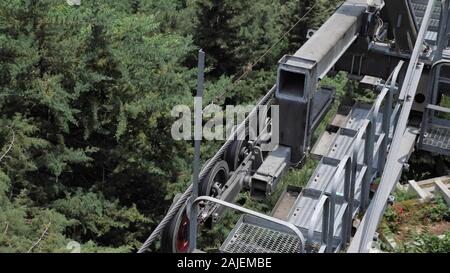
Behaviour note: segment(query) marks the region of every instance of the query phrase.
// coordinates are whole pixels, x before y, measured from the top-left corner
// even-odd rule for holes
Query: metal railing
[[[373,173],[372,169],[374,154],[374,147],[375,129],[374,127],[376,123],[371,120],[366,120],[361,128],[358,133],[356,139],[354,146],[352,158],[352,169],[353,171],[352,176],[354,181],[356,182],[356,175],[358,164],[358,159],[359,147],[362,141],[364,134],[366,135],[366,139],[364,143],[364,164],[366,168],[364,175],[361,181],[361,186],[360,207],[363,211],[366,209],[369,202],[370,185]],[[379,156],[383,151],[379,149],[378,152]],[[351,204],[351,209],[353,209],[353,204]],[[354,188],[351,194],[354,194]],[[386,137],[382,137],[385,139],[386,139]]]
[[[385,163],[388,145],[390,131],[391,125],[396,122],[394,117],[399,110],[393,112],[393,96],[397,89],[397,82],[399,74],[404,64],[404,61],[400,61],[389,78],[387,82],[390,82],[389,87],[386,85],[382,90],[376,101],[374,108],[372,121],[375,125],[378,118],[382,104],[382,102],[386,99],[384,106],[383,112],[382,133],[384,136],[381,143],[379,156],[378,161],[378,172],[380,173]]]
[[[434,1],[429,1],[424,15],[423,20],[410,60],[404,79],[400,93],[399,101],[402,105],[400,114],[397,121],[391,145],[395,148],[391,149],[386,160],[385,168],[383,170],[380,185],[362,221],[362,223],[354,237],[349,250],[351,252],[368,252],[376,230],[385,210],[388,198],[401,175],[404,163],[400,160],[401,154],[405,151],[400,148],[405,138],[405,133],[407,129],[408,121],[412,108],[419,83],[424,67],[424,63],[419,60],[420,55],[424,52],[423,48],[425,37],[431,18],[432,11],[434,6]]]
[[[228,208],[250,215],[257,217],[284,227],[292,231],[299,239],[301,243],[299,251],[301,253],[305,252],[305,239],[301,231],[293,224],[273,217],[257,212],[251,210],[228,202],[222,200],[207,196],[201,196],[197,198],[191,203],[188,203],[187,207],[188,209],[188,213],[190,221],[197,221],[197,215],[193,207],[198,205],[202,201],[208,202],[215,203]],[[191,248],[195,248],[196,244],[197,234],[194,234],[194,240],[189,242]]]
[[[322,195],[320,198],[315,210],[312,216],[308,232],[307,243],[308,248],[307,250],[311,252],[313,251],[314,236],[315,228],[320,218],[320,213],[322,213],[322,229],[320,247],[319,252],[325,251],[327,252],[331,252],[330,249],[334,241],[329,241],[329,235],[328,237],[329,229],[328,231],[329,226],[329,222],[331,218],[330,209],[330,198],[326,195]]]
[[[447,61],[438,61],[433,65],[432,70],[433,79],[430,83],[430,89],[432,90],[430,98],[428,98],[428,102],[424,110],[418,147],[423,150],[425,147],[424,140],[430,125],[433,124],[438,124],[442,123],[442,119],[436,117],[436,113],[449,113],[450,109],[437,105],[438,103],[439,87],[441,82],[441,70],[446,67],[450,67],[450,63]],[[442,124],[446,127],[450,126],[450,124]],[[436,152],[440,151],[437,148]]]
[[[329,196],[325,194],[326,187],[322,192],[311,219],[308,231],[307,246],[311,249],[313,248],[315,227],[316,228],[322,212],[322,227],[320,251],[333,252],[333,247],[335,218],[335,214],[337,194],[337,187],[341,182],[344,175],[344,191],[343,195],[344,201],[342,205],[344,210],[341,223],[342,223],[340,238],[341,247],[345,247],[350,240],[353,217],[354,202],[357,178],[358,160],[361,143],[365,135],[364,148],[364,156],[363,165],[366,166],[361,182],[360,210],[365,211],[369,203],[370,184],[374,175],[373,170],[373,160],[378,152],[378,160],[377,164],[379,173],[383,170],[388,149],[390,129],[396,121],[397,110],[393,111],[393,95],[397,88],[397,79],[404,62],[401,60],[389,78],[371,109],[367,115],[364,123],[359,129],[354,139],[354,144],[351,156],[347,155],[340,163],[334,175],[331,194]],[[383,117],[379,139],[381,142],[378,150],[374,150],[375,136],[377,135],[376,125],[384,101]]]

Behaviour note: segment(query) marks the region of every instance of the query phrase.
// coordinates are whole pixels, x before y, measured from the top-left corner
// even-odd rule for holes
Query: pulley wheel
[[[228,180],[229,173],[229,169],[228,165],[226,161],[220,161],[215,164],[212,168],[209,173],[201,183],[200,186],[200,193],[199,191],[200,196],[207,196],[216,197],[222,192],[225,185]]]
[[[251,146],[249,142],[249,138],[250,138],[248,130],[245,130],[245,136],[239,139],[233,140],[232,144],[229,146],[225,154],[225,159],[228,164],[230,171],[235,171],[240,165],[248,155],[251,151]]]
[[[187,253],[189,249],[189,219],[186,210],[186,205],[183,205],[179,211],[176,215],[168,225],[162,232],[161,247],[162,252],[167,253]]]

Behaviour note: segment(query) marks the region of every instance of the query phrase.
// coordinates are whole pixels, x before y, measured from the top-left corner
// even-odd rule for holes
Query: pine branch
[[[46,226],[45,230],[43,232],[40,237],[30,248],[27,252],[28,253],[30,253],[33,248],[35,247],[41,242],[45,235],[47,235],[47,232],[51,224],[51,222],[49,222]]]
[[[15,140],[15,131],[11,129],[12,131],[12,139],[10,144],[7,150],[0,158],[0,163],[3,159],[9,152],[12,148]]]
[[[6,222],[6,226],[3,233],[3,236],[5,236],[8,230],[9,226],[9,222]]]

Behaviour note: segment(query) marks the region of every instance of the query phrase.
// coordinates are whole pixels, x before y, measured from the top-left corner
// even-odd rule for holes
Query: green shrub
[[[433,222],[439,222],[449,218],[450,216],[450,209],[441,195],[437,195],[433,201],[429,204],[428,210],[425,216]]]
[[[426,233],[417,234],[413,235],[411,239],[405,244],[397,250],[398,252],[417,253],[450,253],[450,232],[448,232],[441,238],[435,235],[425,232]]]

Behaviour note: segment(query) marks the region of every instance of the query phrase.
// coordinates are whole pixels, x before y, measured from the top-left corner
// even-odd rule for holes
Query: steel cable
[[[251,117],[252,117],[257,113],[258,107],[266,105],[275,92],[275,85],[259,102],[249,115],[246,118],[237,128],[231,135],[225,143],[214,156],[202,169],[199,176],[199,182],[203,181],[209,173],[215,164],[221,160],[225,152],[228,148],[233,142],[241,131],[246,128]],[[142,253],[146,251],[155,240],[162,232],[179,211],[183,205],[187,202],[192,192],[192,183],[188,188],[174,203],[171,207],[166,215],[163,219],[144,243],[138,251],[138,253]]]

